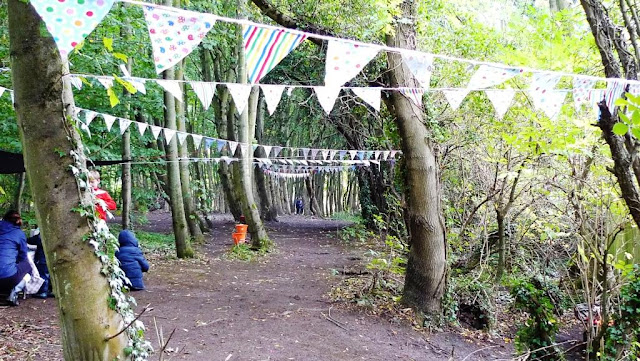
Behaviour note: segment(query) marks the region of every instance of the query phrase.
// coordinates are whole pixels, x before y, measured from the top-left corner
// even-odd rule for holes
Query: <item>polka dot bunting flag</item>
[[[326,63],[325,86],[335,87],[340,86],[347,82],[357,75],[368,63],[372,59],[376,56],[379,51],[379,47],[359,45],[347,42],[334,40],[330,40],[328,44]]]
[[[192,52],[195,47],[200,43],[211,29],[215,22],[213,15],[181,10],[179,11],[169,11],[150,6],[144,6],[143,10],[152,44],[154,59],[156,66],[156,72],[160,73],[172,67],[185,57]]]
[[[91,33],[102,20],[109,12],[115,0],[31,0],[30,2],[45,23],[57,46],[62,56],[67,57],[70,52]]]

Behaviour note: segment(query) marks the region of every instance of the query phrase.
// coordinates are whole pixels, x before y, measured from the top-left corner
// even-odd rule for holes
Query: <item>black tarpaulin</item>
[[[25,172],[24,162],[22,154],[9,152],[0,150],[0,174],[9,174],[20,173]],[[130,162],[130,160],[104,160],[100,161],[96,161],[90,162],[90,165],[101,166],[105,166],[109,165],[120,164]]]

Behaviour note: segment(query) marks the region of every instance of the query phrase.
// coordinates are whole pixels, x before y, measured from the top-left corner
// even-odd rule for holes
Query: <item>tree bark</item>
[[[274,205],[269,189],[268,179],[265,175],[262,169],[256,166],[254,172],[258,193],[261,217],[266,221],[277,221],[277,211]],[[265,102],[263,97],[260,97],[258,101],[256,123],[256,137],[258,144],[263,144],[263,135],[264,113]],[[257,154],[259,158],[267,158],[268,156],[263,148],[264,147],[257,147]]]
[[[392,92],[390,103],[397,122],[402,143],[403,156],[406,164],[406,179],[410,235],[410,247],[403,294],[403,302],[428,316],[438,318],[442,311],[441,301],[444,294],[446,279],[446,241],[441,202],[441,191],[437,164],[430,135],[424,124],[423,110],[399,92]],[[386,42],[389,46],[407,49],[415,49],[416,32],[415,28],[416,4],[413,0],[404,0],[401,6],[403,21],[397,21],[394,33],[386,36]],[[403,62],[400,53],[387,53],[389,82],[391,87],[415,87],[419,86]]]
[[[122,164],[122,176],[121,174],[122,188],[121,192],[122,200],[122,215],[121,219],[122,223],[122,230],[131,229],[132,188],[131,165],[128,160],[131,160],[131,134],[129,128],[123,133],[122,144],[122,159],[128,161]],[[132,59],[129,57],[127,64],[127,69],[130,75],[131,74],[132,68]],[[129,32],[128,27],[128,19],[124,32],[124,36],[127,36]],[[125,90],[124,96],[130,99],[131,95]],[[129,118],[129,119],[133,118],[131,112],[126,112]],[[128,111],[130,110],[130,105],[127,101],[126,107]]]
[[[22,204],[22,195],[24,191],[25,183],[25,172],[20,172],[22,173],[17,174],[17,181],[18,183],[14,197],[14,199],[12,205],[13,209],[18,210],[16,211],[21,212]]]
[[[91,246],[83,239],[91,230],[86,218],[70,210],[82,204],[93,207],[90,194],[80,191],[70,168],[74,163],[70,152],[74,152],[84,161],[80,137],[70,120],[75,108],[70,83],[63,83],[64,66],[52,37],[41,35],[44,26],[35,10],[27,3],[17,0],[8,0],[8,11],[12,77],[18,126],[23,146],[24,159],[51,276],[59,312],[64,360],[97,361],[124,358],[123,350],[127,345],[128,339],[125,333],[106,341],[106,338],[117,333],[123,325],[122,317],[108,307],[108,299],[111,291],[107,280],[100,272],[102,265]]]

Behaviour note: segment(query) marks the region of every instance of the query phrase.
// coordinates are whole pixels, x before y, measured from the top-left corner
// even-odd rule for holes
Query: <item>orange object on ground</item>
[[[235,226],[237,234],[238,233],[242,233],[246,235],[248,227],[248,225],[244,224],[236,224]]]
[[[237,244],[242,243],[245,241],[246,235],[245,233],[239,233],[235,232],[232,234],[233,242],[234,240],[234,245],[239,245]]]

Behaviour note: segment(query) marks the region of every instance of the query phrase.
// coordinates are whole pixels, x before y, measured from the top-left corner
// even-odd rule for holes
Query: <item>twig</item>
[[[153,308],[151,308],[147,307],[151,304],[148,304],[141,312],[137,317],[136,317],[128,324],[121,330],[119,332],[112,336],[105,338],[105,342],[110,340],[118,336],[124,332],[127,329],[136,321],[148,310],[153,310]]]
[[[163,354],[170,341],[176,330],[176,328],[174,328],[170,334],[166,341],[162,347],[160,351],[161,354]]]
[[[329,315],[328,316],[321,312],[324,318],[331,322],[335,325],[345,330],[346,331],[348,331],[348,329],[342,324],[338,321],[333,318],[330,313],[332,306],[331,308],[330,306],[328,311]]]
[[[497,347],[497,345],[491,345],[493,346],[488,346],[474,351],[470,353],[461,360],[461,361],[465,361],[466,360],[472,355],[481,351],[491,348]]]

